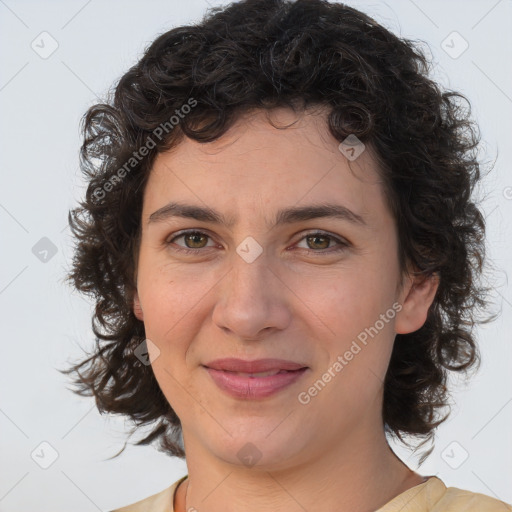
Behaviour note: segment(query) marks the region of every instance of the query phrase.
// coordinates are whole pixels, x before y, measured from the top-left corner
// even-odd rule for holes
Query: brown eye
[[[180,234],[167,241],[166,240],[166,245],[174,245],[174,250],[179,251],[193,253],[194,251],[198,251],[212,247],[213,244],[207,245],[211,238],[210,236],[205,233],[198,231],[187,231]],[[184,245],[181,243],[176,243],[176,240],[184,239]]]
[[[183,237],[188,248],[195,249],[205,247],[207,242],[208,237],[202,233],[196,232],[198,233],[194,233],[184,234]]]
[[[343,239],[342,239],[324,232],[314,232],[305,235],[296,246],[302,250],[306,250],[313,254],[332,254],[330,253],[346,250],[351,244]]]
[[[324,235],[313,234],[315,235],[309,235],[306,237],[309,247],[313,249],[326,249],[330,246],[331,237]]]

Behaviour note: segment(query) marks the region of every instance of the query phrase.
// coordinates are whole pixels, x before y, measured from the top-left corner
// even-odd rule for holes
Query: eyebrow
[[[271,228],[279,225],[296,223],[297,222],[320,218],[333,218],[343,220],[363,226],[367,226],[365,219],[346,207],[341,205],[326,203],[328,204],[316,204],[298,207],[285,208],[278,211]],[[175,202],[171,202],[149,215],[148,224],[160,222],[167,220],[174,217],[193,219],[199,221],[223,224],[229,228],[233,226],[236,222],[234,218],[228,218],[211,208]]]

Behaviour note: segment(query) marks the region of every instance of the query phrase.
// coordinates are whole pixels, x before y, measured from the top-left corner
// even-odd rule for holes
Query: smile
[[[255,373],[235,372],[224,370],[218,370],[205,367],[217,387],[232,397],[247,400],[253,400],[267,398],[287,388],[299,380],[309,368],[303,368],[295,370],[277,370]]]

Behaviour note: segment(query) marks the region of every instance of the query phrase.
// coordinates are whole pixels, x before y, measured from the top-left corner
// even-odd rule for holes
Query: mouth
[[[290,361],[276,360],[242,361],[230,359],[232,360],[216,360],[213,364],[203,365],[218,388],[230,396],[238,399],[249,400],[263,399],[283,391],[298,381],[310,368]],[[261,368],[274,365],[274,368]],[[289,368],[283,368],[279,366],[286,366]]]
[[[254,378],[267,377],[275,375],[287,373],[296,371],[300,371],[298,370],[273,370],[262,372],[253,373],[243,372],[237,372],[226,370],[217,370],[219,371],[223,371],[227,373],[238,375],[250,378]]]
[[[248,374],[254,375],[273,372],[275,374],[281,371],[292,371],[307,368],[307,366],[290,360],[278,359],[262,359],[249,361],[235,358],[225,358],[212,361],[203,366],[216,370]]]

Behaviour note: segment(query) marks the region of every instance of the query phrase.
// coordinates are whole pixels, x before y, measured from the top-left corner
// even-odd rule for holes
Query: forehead
[[[296,114],[290,109],[282,108],[269,112],[258,110],[241,116],[221,138],[209,143],[200,143],[185,137],[174,149],[157,155],[145,191],[143,215],[147,218],[157,209],[172,201],[220,208],[234,224],[242,212],[261,213],[267,224],[271,222],[277,210],[294,205],[317,203],[339,204],[364,217],[382,218],[386,209],[382,184],[375,162],[368,147],[352,162],[339,150],[339,142],[329,132],[326,120],[326,110],[318,110]]]

